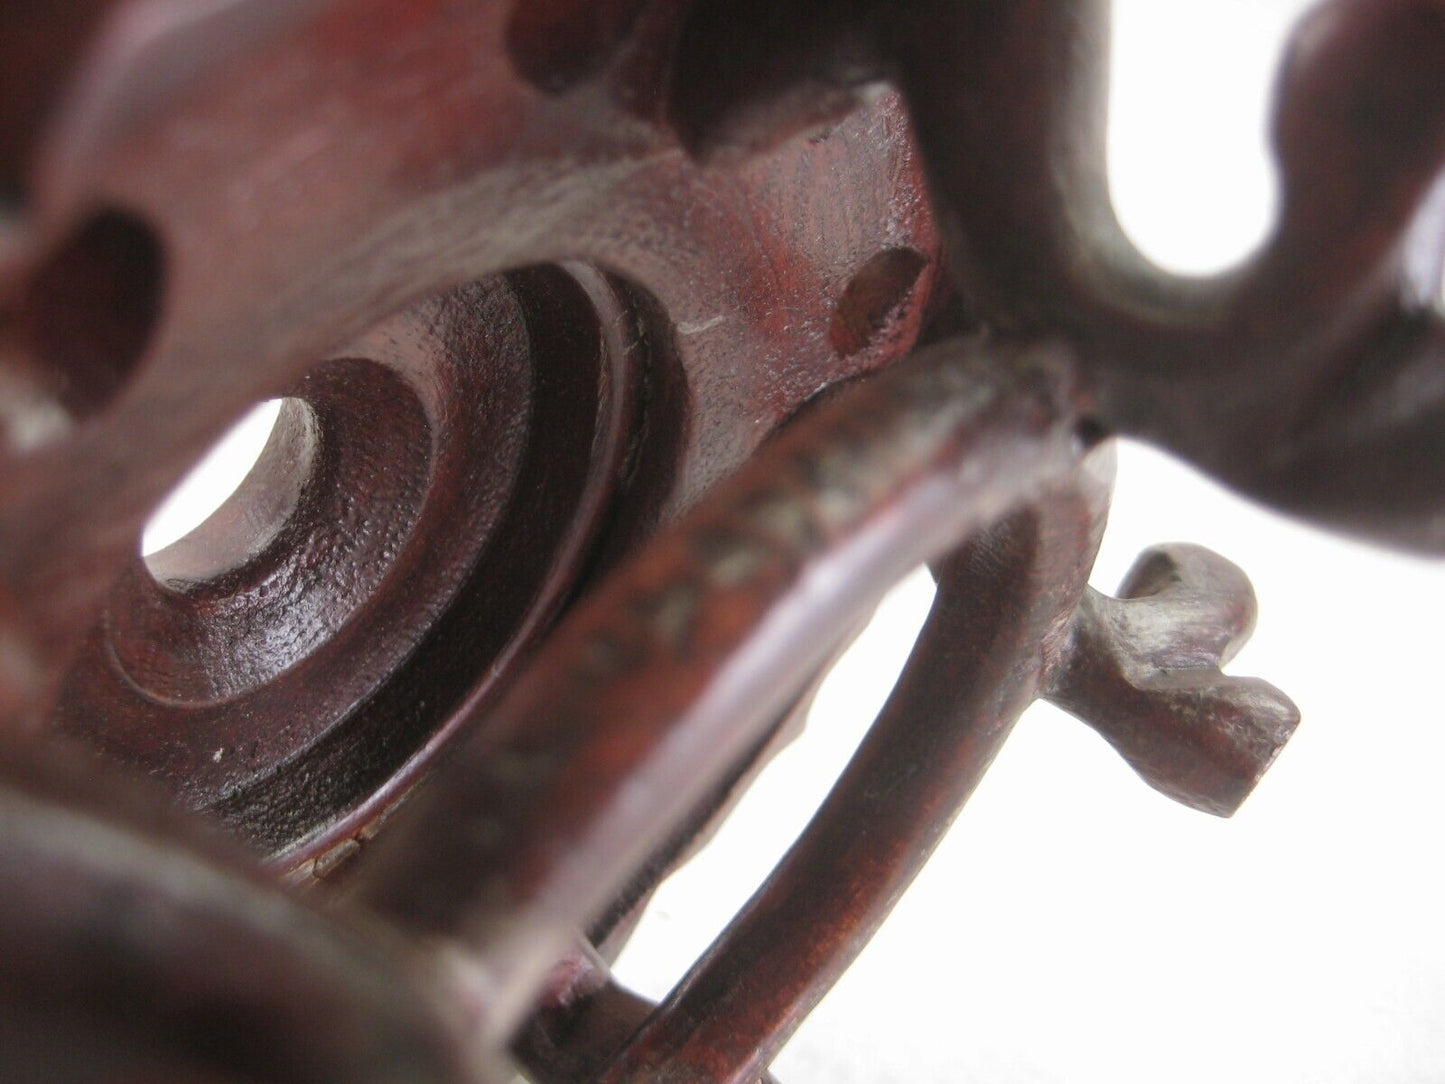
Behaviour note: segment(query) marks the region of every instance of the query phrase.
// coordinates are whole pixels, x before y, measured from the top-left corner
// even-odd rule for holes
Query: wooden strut
[[[1249,582],[1221,557],[1182,543],[1146,551],[1113,598],[1087,586],[1110,500],[1114,432],[1159,442],[1255,497],[1337,530],[1432,554],[1444,548],[1440,281],[1445,252],[1445,10],[1436,0],[1329,0],[1299,30],[1282,75],[1274,136],[1284,179],[1281,225],[1249,265],[1216,281],[1177,281],[1144,264],[1112,217],[1104,171],[1106,1],[804,0],[232,0],[195,9],[140,0],[11,0],[0,14],[0,1078],[485,1084],[522,1072],[543,1084],[755,1081],[876,931],[957,815],[1027,705],[1046,698],[1096,729],[1151,786],[1195,809],[1227,817],[1244,801],[1298,723],[1293,704],[1266,682],[1222,673],[1255,622]],[[901,678],[852,761],[791,851],[673,992],[656,1006],[620,987],[609,965],[657,884],[706,838],[807,710],[821,673],[889,587],[922,563],[939,581],[935,603]],[[234,418],[271,397],[286,401],[257,468],[209,521],[160,554],[137,556],[145,517]]]

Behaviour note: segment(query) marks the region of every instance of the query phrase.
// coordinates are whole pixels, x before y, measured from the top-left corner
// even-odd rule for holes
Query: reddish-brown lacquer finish
[[[371,804],[335,823],[336,813],[364,794],[391,795],[415,776],[403,768],[426,747],[444,740],[460,703],[485,696],[516,652],[557,611],[593,544],[623,468],[636,400],[636,359],[621,333],[628,315],[614,287],[593,270],[526,272],[450,292],[382,325],[310,372],[292,389],[269,447],[240,492],[197,532],[123,572],[84,653],[67,676],[55,717],[59,727],[176,786],[188,804],[214,811],[256,843],[274,850],[318,832],[327,843],[366,814]],[[546,442],[551,431],[570,435],[557,447]]]
[[[689,165],[664,125],[634,119],[624,85],[667,19],[601,65],[570,108],[502,61],[509,36],[553,33],[517,28],[503,3],[318,5],[311,15],[251,2],[194,19],[150,5],[118,10],[95,45],[104,59],[78,86],[33,167],[36,266],[16,298],[15,335],[27,386],[54,424],[31,423],[23,452],[0,486],[8,541],[0,556],[18,620],[42,660],[38,701],[54,699],[58,726],[157,778],[292,865],[346,847],[415,779],[432,752],[499,687],[583,579],[703,492],[821,386],[894,358],[916,339],[936,275],[936,244],[896,104],[884,101],[823,140],[801,144],[721,177]],[[226,420],[258,399],[292,398],[269,454],[245,489],[196,536],[143,563],[134,556],[142,515]],[[161,100],[134,66],[162,56],[178,86]],[[94,205],[125,208],[82,226]]]
[[[7,1080],[493,1082],[517,1068],[546,1083],[754,1082],[906,891],[1028,703],[1045,697],[1092,725],[1155,789],[1209,814],[1237,810],[1296,725],[1294,706],[1270,684],[1221,673],[1255,620],[1249,582],[1221,557],[1181,544],[1147,551],[1114,599],[1086,586],[1109,500],[1110,431],[1152,438],[1277,507],[1395,545],[1441,549],[1440,167],[1445,161],[1445,9],[1430,0],[1331,0],[1308,18],[1284,66],[1274,128],[1285,197],[1277,233],[1246,266],[1220,279],[1179,281],[1150,268],[1126,242],[1109,207],[1103,164],[1106,2],[622,0],[17,0],[0,9],[0,1076]],[[803,717],[820,674],[890,584],[922,562],[934,567],[939,595],[903,676],[849,767],[793,849],[673,993],[655,1006],[621,988],[608,966],[660,878],[697,847]],[[286,399],[270,443],[242,487],[199,529],[158,554],[137,555],[146,516],[233,419],[268,398]]]
[[[723,156],[848,108],[860,86],[887,76],[902,90],[927,164],[955,280],[971,312],[992,326],[1067,336],[1074,343],[1099,395],[1100,416],[1109,426],[1165,445],[1254,496],[1331,527],[1431,553],[1441,550],[1440,369],[1443,343],[1439,309],[1445,220],[1439,179],[1445,158],[1445,10],[1433,0],[1331,0],[1314,8],[1294,34],[1278,83],[1270,136],[1281,173],[1281,213],[1272,235],[1243,267],[1203,280],[1169,275],[1150,265],[1126,238],[1109,202],[1105,154],[1109,0],[972,4],[943,0],[800,0],[767,6],[702,0],[683,48],[706,77],[674,88],[683,133],[700,153]],[[771,39],[802,43],[801,54],[747,47],[765,22]]]

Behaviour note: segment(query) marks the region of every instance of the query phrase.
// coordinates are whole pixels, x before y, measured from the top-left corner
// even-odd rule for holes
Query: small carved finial
[[[1234,814],[1294,731],[1299,719],[1297,708],[1283,693],[1263,680],[1225,676],[1220,669],[1246,641],[1253,627],[1256,609],[1252,588],[1238,567],[1202,547],[1178,544],[1152,548],[1142,555],[1125,578],[1117,599],[1089,589],[1075,614],[1067,643],[1051,672],[1046,697],[1097,730],[1150,785],[1186,805],[1221,817]]]

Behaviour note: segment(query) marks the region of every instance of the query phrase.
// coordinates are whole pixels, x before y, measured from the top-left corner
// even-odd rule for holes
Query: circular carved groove
[[[366,361],[329,361],[307,378],[282,413],[267,449],[237,493],[193,533],[144,561],[151,577],[129,576],[124,605],[113,608],[108,630],[115,657],[132,682],[153,698],[191,705],[221,702],[248,692],[300,662],[332,638],[378,588],[421,512],[429,465],[430,435],[424,409],[405,383],[385,367]],[[367,421],[383,417],[387,424],[373,427]]]
[[[189,804],[214,811],[255,843],[299,860],[362,829],[412,780],[458,720],[457,710],[499,683],[509,661],[559,607],[588,556],[626,449],[632,359],[613,331],[627,324],[609,282],[589,269],[544,268],[469,285],[392,318],[316,367],[292,390],[265,451],[233,497],[189,536],[130,566],[63,688],[56,725],[170,784]]]

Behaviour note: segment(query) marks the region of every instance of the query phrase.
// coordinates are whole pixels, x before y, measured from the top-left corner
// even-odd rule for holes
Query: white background
[[[795,1038],[775,1066],[784,1084],[875,1082],[1134,1084],[1438,1084],[1445,1079],[1445,894],[1439,841],[1445,821],[1437,623],[1445,612],[1445,567],[1345,543],[1246,504],[1155,451],[1124,445],[1114,512],[1094,583],[1111,590],[1140,549],[1158,541],[1200,541],[1242,565],[1255,582],[1262,612],[1256,636],[1231,669],[1273,680],[1300,704],[1304,725],[1254,796],[1231,822],[1177,808],[1145,785],[1088,729],[1044,705],[1030,711],[937,855],[870,948]],[[1268,232],[1275,190],[1264,138],[1270,81],[1299,0],[1118,0],[1110,164],[1121,221],[1151,258],[1182,273],[1211,273],[1237,261]],[[929,604],[932,583],[919,574],[898,589],[822,691],[807,734],[771,767],[722,834],[695,863],[664,886],[618,969],[625,982],[660,998],[759,883],[816,806],[885,696]],[[228,442],[211,467],[155,521],[148,549],[185,530],[247,470],[275,414],[263,409]]]

